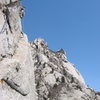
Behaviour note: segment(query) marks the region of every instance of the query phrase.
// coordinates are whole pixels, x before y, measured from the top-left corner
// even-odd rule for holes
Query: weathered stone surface
[[[0,58],[2,59],[4,57],[8,56],[12,56],[14,53],[17,46],[17,44],[19,40],[22,36],[22,32],[21,21],[20,15],[21,11],[20,12],[21,7],[20,4],[15,4],[15,3],[11,5],[7,4],[9,5],[3,5],[1,10],[0,8],[0,21],[1,19],[0,24]],[[6,2],[7,0],[2,1],[4,0],[0,1],[2,2]]]
[[[0,4],[5,5],[7,5],[14,2],[15,2],[20,0],[0,0]]]
[[[39,38],[40,39],[36,39],[32,44],[31,42],[32,52],[33,60],[35,68],[35,73],[36,87],[38,96],[38,100],[100,100],[100,96],[93,90],[88,87],[85,83],[84,80],[80,74],[74,66],[73,64],[72,64],[67,60],[65,51],[62,49],[56,52],[52,51],[53,50],[48,49],[47,43],[45,43],[43,39]]]
[[[49,49],[47,43],[45,43],[43,39],[37,39],[33,42],[29,43],[26,35],[22,32],[21,19],[23,17],[24,13],[23,11],[24,9],[19,0],[0,0],[0,100],[100,100],[100,92],[96,92],[92,89],[88,87],[85,83],[84,79],[74,66],[73,64],[72,64],[67,60],[65,51],[62,49],[56,52],[53,51]]]
[[[1,5],[2,3],[0,10],[0,100],[35,100],[36,96],[34,75],[34,71],[32,59],[30,45],[28,42],[27,37],[24,33],[23,35],[21,24],[21,19],[20,14],[22,13],[21,11],[21,7],[20,3],[16,3],[17,0],[13,0],[10,2],[9,2],[10,0],[0,0]]]

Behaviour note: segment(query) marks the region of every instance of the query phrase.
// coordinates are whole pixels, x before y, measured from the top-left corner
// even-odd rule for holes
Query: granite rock
[[[26,35],[22,32],[21,19],[22,18],[21,14],[23,13],[22,10],[22,6],[18,0],[0,0],[0,100],[36,100],[35,80],[34,73],[33,63],[31,53],[31,47]]]
[[[86,85],[84,80],[80,73],[78,71],[73,64],[70,63],[66,57],[66,54],[64,50],[62,49],[61,49],[58,51],[53,51],[49,49],[46,42],[44,42],[44,40],[40,38],[38,38],[33,42],[31,43],[32,51],[33,63],[34,61],[35,76],[36,88],[38,96],[38,100],[100,100],[100,93],[96,93],[93,89],[90,88]]]
[[[24,8],[20,2],[20,0],[0,0],[0,100],[100,100],[100,92],[97,92],[86,85],[84,80],[82,76],[75,67],[74,65],[69,62],[66,56],[66,52],[62,49],[58,51],[53,51],[49,49],[47,44],[43,39],[39,38],[35,40],[32,42],[28,42],[27,35],[22,31],[21,20],[24,15]]]

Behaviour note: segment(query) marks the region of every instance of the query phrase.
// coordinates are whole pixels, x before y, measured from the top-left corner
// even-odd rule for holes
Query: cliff
[[[44,40],[40,38],[30,43],[28,41],[27,37],[25,33],[23,33],[21,23],[21,19],[24,15],[24,8],[21,4],[19,0],[0,0],[0,100],[100,100],[100,93],[95,91],[87,86],[83,78],[76,68],[70,63],[66,57],[66,52],[62,49],[58,51],[55,52],[49,49],[47,44]]]

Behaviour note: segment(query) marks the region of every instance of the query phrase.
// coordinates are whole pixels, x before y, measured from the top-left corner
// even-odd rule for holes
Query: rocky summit
[[[66,52],[62,49],[56,52],[49,49],[47,44],[43,39],[39,38],[30,43],[29,41],[28,43],[27,35],[22,31],[21,20],[24,15],[24,7],[21,3],[20,0],[0,0],[0,100],[100,100],[100,92],[97,92],[86,85],[84,79],[75,67],[74,65],[69,62],[66,56]]]

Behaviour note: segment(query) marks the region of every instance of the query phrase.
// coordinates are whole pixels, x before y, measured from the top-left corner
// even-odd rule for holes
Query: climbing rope
[[[6,31],[7,27],[7,23],[6,16],[4,16],[4,19],[5,21],[2,28],[0,32],[0,34],[2,34]]]

